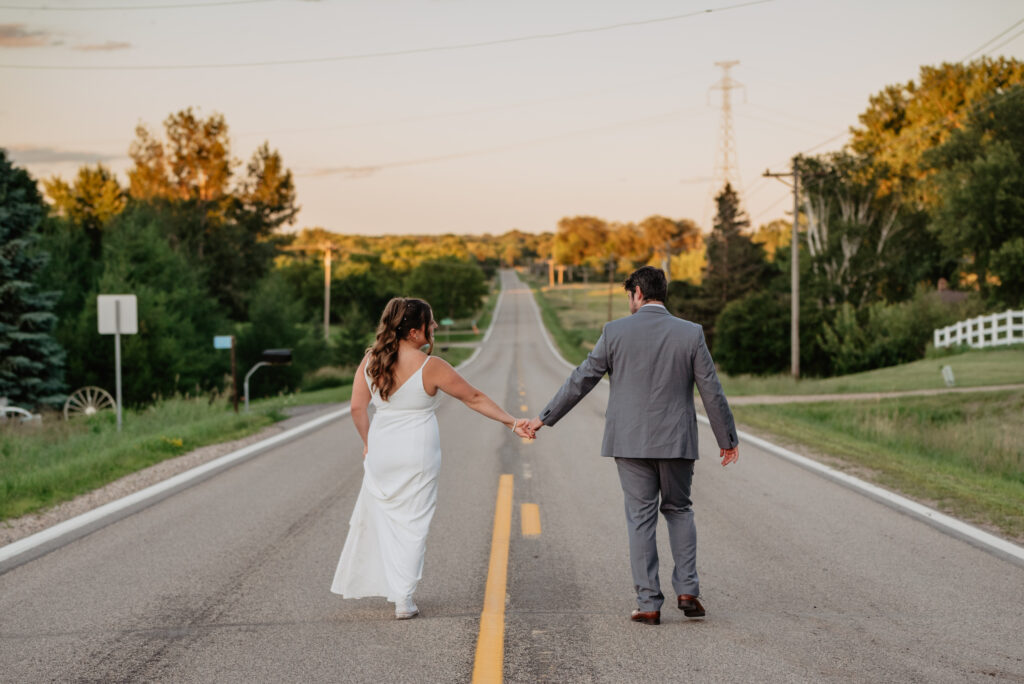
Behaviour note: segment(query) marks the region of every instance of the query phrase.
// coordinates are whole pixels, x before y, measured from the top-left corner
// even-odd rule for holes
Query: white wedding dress
[[[422,575],[426,536],[436,506],[437,482],[441,461],[439,434],[435,411],[441,396],[429,396],[423,387],[422,372],[428,360],[384,402],[366,375],[376,412],[370,424],[362,485],[350,521],[349,529],[330,591],[348,598],[383,596],[396,603],[409,601]]]

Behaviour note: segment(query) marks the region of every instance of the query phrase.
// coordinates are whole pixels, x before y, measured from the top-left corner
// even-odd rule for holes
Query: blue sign
[[[232,345],[232,336],[215,336],[213,342],[215,349],[231,349]]]

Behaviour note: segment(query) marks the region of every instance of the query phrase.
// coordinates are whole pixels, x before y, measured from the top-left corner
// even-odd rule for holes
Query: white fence
[[[1024,343],[1024,310],[1018,311],[1008,310],[1004,312],[968,319],[944,328],[933,330],[934,346],[938,348],[959,345],[965,345],[975,348],[984,348]]]

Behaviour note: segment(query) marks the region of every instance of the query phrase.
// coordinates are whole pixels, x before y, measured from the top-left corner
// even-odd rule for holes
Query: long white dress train
[[[437,482],[441,461],[439,434],[435,411],[441,396],[430,397],[423,388],[422,372],[430,358],[385,402],[366,375],[376,413],[370,423],[362,486],[351,517],[349,530],[331,587],[332,592],[348,598],[383,596],[393,603],[411,598],[422,575],[426,536],[436,506]]]

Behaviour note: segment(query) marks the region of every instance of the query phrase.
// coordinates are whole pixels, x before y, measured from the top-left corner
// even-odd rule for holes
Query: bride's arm
[[[365,365],[368,359],[364,357],[357,370],[353,382],[353,387],[350,404],[351,417],[364,444],[363,457],[367,456],[369,420],[367,410],[371,396],[365,377]]]
[[[533,438],[533,434],[527,429],[525,419],[517,419],[499,406],[487,395],[470,384],[448,363],[442,359],[433,357],[425,368],[427,385],[432,385],[459,400],[475,411],[510,428],[516,427],[516,433],[523,437]]]

